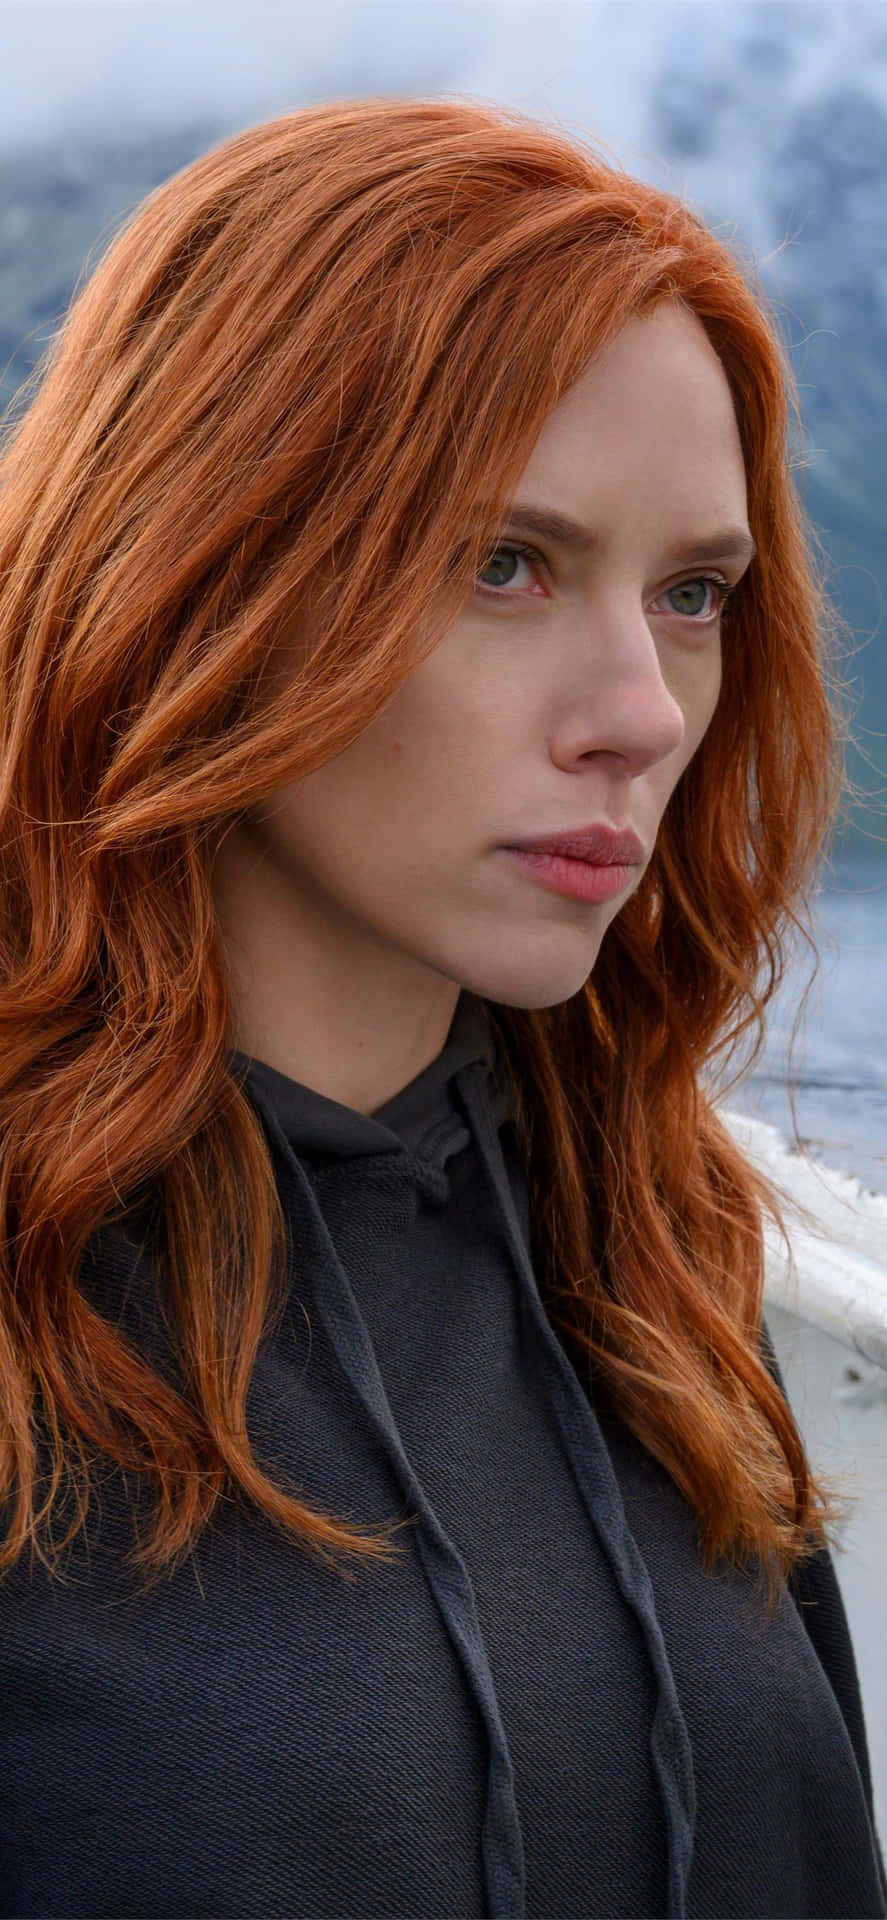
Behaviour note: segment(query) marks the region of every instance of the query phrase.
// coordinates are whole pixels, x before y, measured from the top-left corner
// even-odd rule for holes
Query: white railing
[[[791,1257],[778,1230],[765,1218],[765,1300],[825,1331],[870,1364],[887,1372],[887,1195],[867,1193],[856,1179],[799,1155],[775,1126],[735,1111],[719,1108],[720,1116],[743,1151],[777,1186],[786,1199],[785,1220],[791,1244]],[[793,1210],[792,1201],[813,1217],[813,1224]],[[887,1389],[887,1380],[879,1381],[879,1392]]]

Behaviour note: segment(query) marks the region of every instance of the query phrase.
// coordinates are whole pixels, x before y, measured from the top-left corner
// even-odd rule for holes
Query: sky
[[[719,60],[729,69],[731,44],[752,17],[789,33],[804,53],[792,85],[813,87],[840,69],[870,69],[874,21],[884,20],[884,57],[879,78],[887,95],[887,9],[881,0],[321,0],[87,0],[0,0],[0,143],[8,147],[67,135],[174,126],[208,117],[243,125],[319,98],[371,92],[465,92],[503,100],[546,118],[558,117],[614,147],[629,168],[648,161],[646,107],[650,81],[678,39],[690,86],[698,69]]]
[[[605,4],[534,0],[323,0],[139,0],[8,0],[0,6],[3,52],[0,74],[0,138],[10,146],[65,130],[176,125],[207,113],[242,119],[270,116],[326,94],[354,91],[516,91],[538,103],[547,94],[556,110],[570,103],[621,134],[640,118],[634,95],[643,91],[644,73],[676,7],[665,4]],[[593,61],[599,77],[584,78],[580,94],[574,84],[577,64],[585,69],[589,42],[611,43],[611,59]],[[619,73],[618,100],[613,97],[614,74]],[[633,43],[633,60],[626,62],[627,43]]]
[[[782,115],[808,95],[841,84],[871,88],[887,105],[887,5],[884,0],[0,0],[0,150],[125,137],[174,128],[207,129],[207,144],[263,119],[320,100],[372,94],[461,94],[506,104],[597,143],[619,165],[692,200],[701,186],[707,211],[721,211],[761,257],[781,238],[768,230],[758,175],[770,165]],[[650,91],[666,66],[689,115],[730,94],[733,75],[740,79],[738,110],[726,115],[703,169],[663,157],[663,144],[649,116]],[[779,49],[788,39],[793,53],[787,65]]]

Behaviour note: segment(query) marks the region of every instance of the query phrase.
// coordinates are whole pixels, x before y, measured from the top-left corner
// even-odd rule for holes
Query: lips
[[[629,829],[615,829],[607,823],[594,823],[588,827],[554,834],[523,839],[510,844],[513,850],[531,853],[553,854],[584,861],[596,865],[637,865],[643,861],[645,853],[643,842]]]

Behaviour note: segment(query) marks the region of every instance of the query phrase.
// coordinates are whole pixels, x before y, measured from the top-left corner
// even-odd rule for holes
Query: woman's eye
[[[719,576],[703,575],[686,580],[667,590],[652,603],[654,611],[664,611],[702,625],[714,620],[723,609],[733,589]],[[496,597],[505,598],[521,592],[533,584],[533,575],[542,562],[533,549],[510,545],[500,545],[493,550],[484,566],[475,577],[477,591]]]
[[[532,562],[538,558],[531,550],[510,546],[499,546],[493,551],[485,565],[476,576],[476,581],[481,585],[481,590],[494,591],[499,588],[512,589],[528,583],[520,578],[521,566],[532,572]]]
[[[732,590],[724,580],[710,576],[700,576],[680,583],[668,590],[658,598],[673,603],[667,610],[702,624],[715,617],[723,608],[729,595]]]

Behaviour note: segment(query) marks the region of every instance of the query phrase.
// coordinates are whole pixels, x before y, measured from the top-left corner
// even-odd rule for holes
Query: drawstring
[[[651,1730],[651,1751],[665,1818],[668,1846],[667,1920],[686,1920],[687,1885],[692,1862],[696,1815],[696,1794],[691,1742],[677,1694],[647,1569],[630,1529],[609,1451],[578,1379],[552,1329],[539,1294],[529,1255],[522,1235],[498,1133],[486,1091],[486,1067],[477,1061],[454,1074],[454,1083],[493,1186],[505,1224],[509,1247],[538,1332],[541,1357],[551,1398],[558,1413],[576,1477],[591,1520],[608,1555],[622,1595],[640,1623],[658,1687],[658,1701]]]

